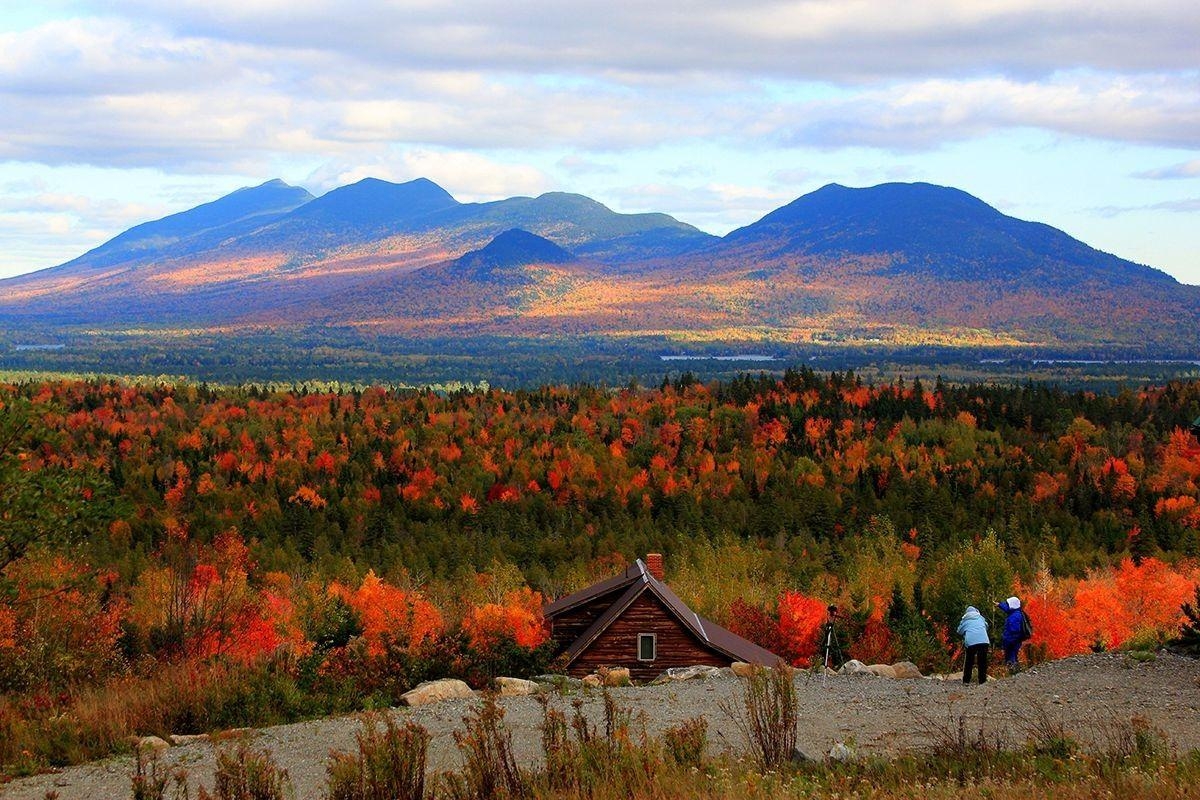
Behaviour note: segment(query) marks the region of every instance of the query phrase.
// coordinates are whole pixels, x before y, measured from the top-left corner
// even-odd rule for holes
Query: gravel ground
[[[1140,715],[1162,730],[1181,753],[1200,748],[1200,661],[1161,654],[1152,662],[1138,663],[1120,654],[1101,654],[1056,661],[980,687],[939,680],[893,680],[871,676],[795,676],[802,709],[800,750],[818,758],[838,742],[851,742],[860,753],[886,754],[929,746],[931,732],[947,729],[947,723],[965,714],[969,731],[978,732],[983,719],[989,738],[1015,746],[1025,740],[1030,717],[1041,716],[1058,721],[1078,739],[1103,747],[1116,722]],[[644,713],[645,726],[653,734],[691,717],[704,716],[709,720],[710,746],[714,752],[741,751],[745,746],[722,705],[738,697],[738,679],[728,676],[663,685],[612,690],[621,705]],[[253,731],[253,745],[268,749],[292,777],[298,800],[323,797],[325,760],[331,749],[351,749],[359,721],[350,715]],[[48,791],[56,791],[61,800],[129,797],[131,758],[121,757],[20,780],[0,788],[3,800],[42,800]],[[452,736],[472,700],[449,700],[435,705],[393,712],[399,720],[412,719],[431,732],[430,769],[455,769],[461,765]],[[535,698],[517,697],[502,700],[519,759],[531,764],[538,758],[540,707]],[[213,745],[202,742],[171,748],[163,759],[168,766],[188,769],[194,798],[200,783],[211,787],[214,764]],[[602,707],[599,693],[583,693],[555,699],[569,713],[572,698],[583,698],[588,716],[599,721]]]

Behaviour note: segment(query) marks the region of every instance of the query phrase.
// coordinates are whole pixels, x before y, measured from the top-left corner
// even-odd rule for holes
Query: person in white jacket
[[[966,652],[963,679],[964,684],[970,684],[973,665],[977,666],[979,685],[987,681],[987,667],[990,642],[987,621],[974,606],[968,606],[957,628],[958,633],[963,636]]]

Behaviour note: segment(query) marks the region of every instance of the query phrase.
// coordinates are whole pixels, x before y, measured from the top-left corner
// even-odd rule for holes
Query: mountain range
[[[398,184],[369,178],[318,196],[277,179],[131,229],[65,264],[0,282],[0,328],[11,331],[31,324],[51,329],[204,328],[218,329],[347,326],[382,334],[437,338],[466,334],[550,337],[557,335],[661,336],[684,341],[777,342],[830,344],[1154,347],[1175,354],[1192,349],[1200,332],[1200,287],[1182,285],[1165,273],[1097,250],[1052,227],[1007,216],[965,191],[922,183],[891,183],[861,189],[830,184],[720,238],[661,213],[620,214],[582,195],[557,192],[485,203],[463,203],[426,178]]]

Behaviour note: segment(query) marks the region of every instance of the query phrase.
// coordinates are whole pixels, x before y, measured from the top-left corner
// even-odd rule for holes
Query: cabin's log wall
[[[605,613],[629,587],[624,586],[617,590],[598,597],[588,602],[560,614],[551,619],[551,637],[555,644],[556,653],[560,653],[583,634],[599,617]]]
[[[710,649],[676,619],[652,593],[646,591],[590,645],[569,667],[568,674],[579,677],[603,667],[629,667],[633,679],[640,681],[652,680],[668,668],[694,665],[729,666],[731,659]],[[637,644],[639,633],[654,633],[657,637],[656,659],[651,662],[638,661]]]

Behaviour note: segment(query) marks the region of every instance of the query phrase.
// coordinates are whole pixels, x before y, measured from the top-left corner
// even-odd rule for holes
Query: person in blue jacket
[[[1014,671],[1019,667],[1018,659],[1021,646],[1026,638],[1026,627],[1024,623],[1025,616],[1019,598],[1013,596],[1004,601],[997,603],[997,607],[1006,614],[1006,618],[1001,638],[1004,651],[1006,665]]]
[[[973,665],[977,666],[979,685],[987,681],[987,666],[990,641],[988,633],[988,622],[974,606],[968,606],[957,628],[958,633],[963,636],[966,653],[966,657],[963,674],[963,684],[970,684]]]

